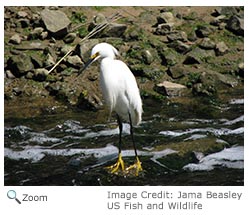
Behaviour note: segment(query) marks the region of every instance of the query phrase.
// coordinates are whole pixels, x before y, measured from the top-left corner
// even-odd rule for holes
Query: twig
[[[117,14],[115,14],[109,18],[107,18],[107,21],[98,25],[82,39],[81,39],[79,43],[77,44],[62,57],[48,72],[48,74],[52,72],[62,61],[74,51],[78,44],[79,44],[89,39],[101,31],[109,25],[110,23],[115,21],[122,17],[121,16],[118,12]]]

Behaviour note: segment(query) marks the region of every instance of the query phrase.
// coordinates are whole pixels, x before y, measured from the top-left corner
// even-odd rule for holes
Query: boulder
[[[209,38],[203,38],[203,39],[199,45],[200,48],[209,50],[210,49],[214,49],[216,46],[215,42],[214,42]]]
[[[215,54],[214,50],[204,50],[198,47],[195,48],[188,53],[184,61],[183,60],[183,64],[201,64],[206,59],[210,57],[214,57],[215,55]]]
[[[229,49],[225,43],[225,42],[222,41],[222,42],[217,43],[215,49],[216,54],[217,56],[221,56],[227,53]]]
[[[177,40],[175,41],[174,41],[168,45],[170,48],[174,48],[177,52],[184,54],[191,50],[191,46],[187,44],[182,42],[182,41]]]
[[[231,16],[227,23],[226,28],[231,31],[235,34],[237,35],[244,36],[244,19],[239,18],[238,16],[234,15],[235,16]]]
[[[165,82],[160,83],[155,86],[155,90],[159,93],[164,95],[172,97],[177,96],[182,96],[187,89],[187,87],[183,85],[167,81],[163,81]]]
[[[175,21],[175,19],[173,13],[169,12],[162,12],[157,18],[157,24],[168,23],[174,23]]]
[[[163,24],[159,24],[156,29],[154,33],[154,34],[159,35],[165,35],[167,34],[173,30],[173,26],[175,26],[171,23],[161,23]]]
[[[53,36],[58,37],[62,37],[66,35],[67,33],[68,27],[71,22],[67,16],[66,15],[66,14],[58,10],[54,10],[44,9],[45,10],[41,11],[41,17],[47,30],[52,33]]]
[[[75,68],[79,68],[83,66],[83,63],[81,59],[78,55],[73,55],[75,56],[68,56],[66,60],[67,63],[71,66]]]
[[[15,76],[16,77],[20,77],[26,74],[26,73],[34,68],[33,64],[32,64],[30,56],[29,56],[25,54],[22,54],[18,55],[14,55],[9,58],[8,63],[7,61],[8,66],[12,72]]]
[[[19,34],[15,34],[10,38],[9,43],[16,44],[20,44],[22,40],[21,36]]]
[[[186,33],[187,32],[181,31],[172,31],[168,33],[167,36],[168,41],[172,42],[173,41],[177,40],[185,42],[188,41],[187,37],[188,37]]]
[[[195,32],[196,32],[196,35],[200,38],[208,37],[210,34],[214,32],[214,30],[211,26],[201,25],[202,26],[198,26],[198,27]]]
[[[65,43],[71,43],[75,40],[76,36],[76,33],[71,33],[67,34],[63,40]]]

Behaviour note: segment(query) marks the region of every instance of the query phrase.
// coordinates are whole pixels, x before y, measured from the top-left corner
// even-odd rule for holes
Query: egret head
[[[79,71],[79,75],[80,74],[89,66],[95,61],[99,59],[102,59],[107,57],[110,58],[115,59],[115,56],[119,55],[119,54],[116,48],[115,48],[111,45],[107,43],[100,43],[96,45],[95,45],[92,50],[90,59],[86,62],[85,66]]]

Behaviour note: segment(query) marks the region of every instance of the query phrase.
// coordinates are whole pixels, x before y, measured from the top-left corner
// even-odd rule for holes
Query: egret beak
[[[90,66],[96,59],[97,61],[97,59],[99,56],[99,52],[96,53],[90,57],[90,58],[85,64],[83,68],[79,70],[78,75],[79,76],[82,72],[86,70],[88,66]]]

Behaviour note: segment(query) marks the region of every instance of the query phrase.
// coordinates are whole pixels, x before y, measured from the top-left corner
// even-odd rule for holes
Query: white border
[[[3,108],[0,109],[2,118],[1,123],[1,138],[2,146],[0,152],[0,173],[2,176],[0,179],[1,192],[0,197],[0,208],[1,214],[18,214],[22,215],[41,214],[68,214],[72,213],[83,214],[120,214],[118,215],[127,214],[155,214],[159,215],[166,214],[213,214],[219,214],[234,215],[236,212],[242,215],[249,213],[245,205],[249,203],[248,182],[248,151],[247,142],[249,133],[247,133],[248,106],[248,92],[245,96],[245,172],[245,185],[241,187],[222,187],[218,186],[180,187],[97,187],[48,187],[44,186],[40,187],[36,186],[32,187],[4,187],[4,112]],[[243,192],[243,199],[240,201],[220,201],[215,200],[208,202],[204,201],[205,211],[198,212],[192,211],[179,213],[158,211],[144,212],[138,211],[134,212],[126,211],[108,211],[106,206],[107,202],[107,190],[129,192],[139,192],[144,189],[153,191],[168,190],[174,192],[178,190],[185,190],[189,192],[198,191],[204,192],[210,190],[224,192],[231,190],[235,192]],[[110,1],[106,0],[73,0],[69,1],[61,0],[43,0],[42,2],[33,0],[3,0],[1,3],[0,13],[2,18],[1,27],[2,31],[1,44],[3,45],[4,35],[4,29],[3,25],[4,15],[4,6],[37,6],[37,4],[55,6],[59,5],[66,6],[165,6],[245,6],[245,49],[248,44],[248,27],[247,20],[249,20],[247,8],[248,8],[247,1],[241,0],[222,0],[216,1],[212,0],[206,1],[201,0],[183,1],[176,0],[172,1],[152,0],[148,1],[142,0],[125,1],[115,0]],[[39,203],[33,202],[20,205],[6,197],[7,191],[11,188],[17,190],[17,195],[25,193],[36,194],[45,194],[49,196],[49,201],[45,203]],[[1,97],[2,107],[4,107],[4,84],[3,69],[2,70],[0,84],[2,92]],[[249,91],[249,86],[247,82],[247,77],[245,77],[245,93]],[[4,57],[4,51],[2,47],[0,54],[2,60]],[[2,69],[4,67],[3,60],[0,63]],[[247,62],[245,61],[245,68],[247,68]],[[245,59],[249,58],[245,53]]]

